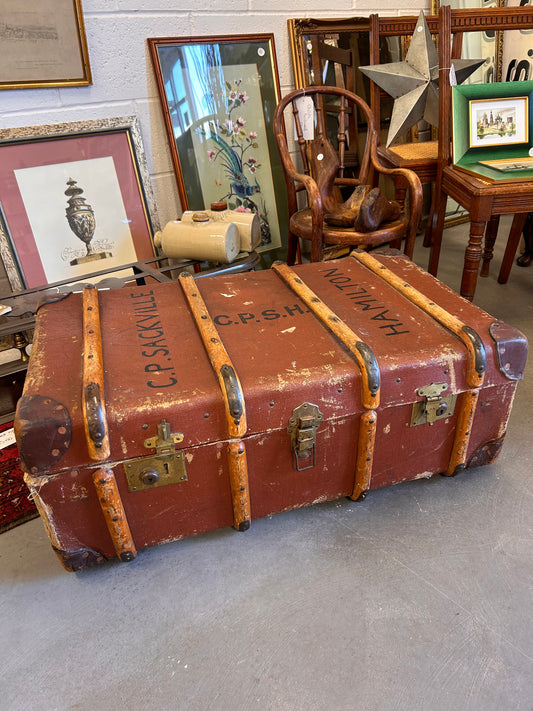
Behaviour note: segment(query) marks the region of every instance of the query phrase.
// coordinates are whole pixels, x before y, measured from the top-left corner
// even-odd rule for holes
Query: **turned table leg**
[[[482,277],[489,277],[490,263],[493,257],[494,246],[497,236],[500,219],[500,215],[493,215],[487,224],[485,234],[484,245],[480,275]]]
[[[472,302],[475,292],[482,252],[481,245],[486,222],[471,222],[470,231],[469,242],[465,252],[465,257],[460,292],[462,296]]]

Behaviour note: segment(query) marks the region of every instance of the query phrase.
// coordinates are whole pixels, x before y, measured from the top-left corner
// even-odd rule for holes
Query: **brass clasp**
[[[317,405],[306,402],[294,409],[287,428],[287,432],[291,437],[291,448],[295,456],[296,470],[301,471],[314,467],[316,462],[316,433],[323,419],[323,415]],[[301,461],[311,459],[311,463],[306,466],[301,466]]]
[[[449,417],[454,414],[455,404],[457,396],[453,395],[443,396],[442,394],[448,387],[448,383],[433,383],[417,390],[417,395],[424,398],[424,401],[414,403],[413,406],[410,426],[412,427],[423,424],[434,424],[437,420]]]
[[[153,456],[130,461],[124,463],[124,467],[129,489],[132,492],[173,484],[181,483],[188,480],[183,452],[176,450],[176,445],[184,440],[183,433],[172,433],[170,425],[165,419],[157,426],[158,434],[145,440],[144,447],[148,449],[155,449],[157,453]]]

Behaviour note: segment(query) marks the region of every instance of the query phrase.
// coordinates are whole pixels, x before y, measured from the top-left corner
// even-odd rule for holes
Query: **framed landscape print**
[[[514,97],[482,100],[473,100],[469,101],[470,121],[470,147],[483,147],[502,146],[528,142],[528,96]]]
[[[273,114],[280,97],[273,36],[269,34],[192,38],[155,38],[148,41],[156,78],[182,210],[202,210],[214,202],[226,202],[229,209],[257,213],[261,224],[261,244],[256,251],[265,252],[282,247],[281,220],[286,220],[286,190],[281,164],[272,129]]]
[[[153,230],[157,227],[153,200],[137,120],[132,116],[126,117],[0,130],[0,209],[3,216],[4,242],[8,240],[25,288],[37,287],[66,279],[73,280],[92,272],[154,257]]]

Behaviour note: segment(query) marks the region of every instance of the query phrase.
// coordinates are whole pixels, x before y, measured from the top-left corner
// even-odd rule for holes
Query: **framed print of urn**
[[[0,235],[2,242],[1,254],[5,265],[7,250],[11,250],[24,288],[32,288],[67,279],[76,279],[96,270],[114,268],[154,256],[153,234],[159,227],[137,119],[131,116],[80,122],[0,130],[0,208],[5,228]]]

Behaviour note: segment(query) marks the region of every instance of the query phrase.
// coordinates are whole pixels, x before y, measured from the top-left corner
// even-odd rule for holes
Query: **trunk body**
[[[522,377],[528,347],[522,334],[485,313],[398,254],[360,255],[334,261],[198,280],[183,276],[178,282],[100,292],[95,299],[100,319],[88,318],[85,310],[95,301],[75,294],[39,309],[33,352],[14,427],[26,476],[53,545],[66,568],[73,570],[116,556],[128,561],[138,549],[222,527],[248,528],[251,520],[281,511],[346,496],[357,499],[371,489],[439,473],[452,474],[465,468],[493,462],[501,449],[518,379]],[[92,369],[101,335],[101,374]]]

